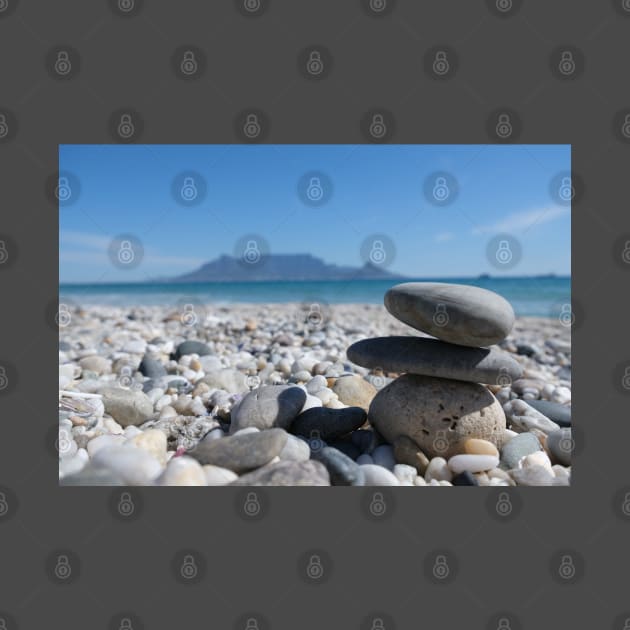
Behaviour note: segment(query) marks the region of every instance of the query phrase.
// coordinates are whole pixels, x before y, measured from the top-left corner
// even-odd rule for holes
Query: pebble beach
[[[571,475],[571,328],[560,318],[516,317],[504,300],[458,289],[445,301],[443,290],[409,283],[389,291],[383,304],[183,304],[159,306],[71,306],[59,320],[59,478],[62,485],[303,486],[355,485],[362,486],[567,486]]]

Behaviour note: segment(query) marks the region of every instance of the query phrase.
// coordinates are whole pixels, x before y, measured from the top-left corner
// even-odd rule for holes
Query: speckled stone
[[[310,460],[304,462],[284,461],[270,464],[242,476],[230,484],[236,486],[330,486],[330,479],[326,467],[318,461]]]

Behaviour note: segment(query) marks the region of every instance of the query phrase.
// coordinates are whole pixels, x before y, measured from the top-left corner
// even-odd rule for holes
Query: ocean
[[[244,302],[249,303],[278,303],[291,302],[332,304],[341,303],[365,303],[382,304],[384,294],[391,286],[404,281],[439,281],[479,286],[493,291],[501,295],[511,303],[518,316],[556,317],[571,301],[571,277],[543,277],[499,278],[490,277],[472,278],[377,280],[331,281],[241,282],[174,284],[168,283],[72,284],[60,285],[60,300],[65,299],[74,305],[118,305],[122,306],[145,305],[180,305],[187,302],[225,304]]]

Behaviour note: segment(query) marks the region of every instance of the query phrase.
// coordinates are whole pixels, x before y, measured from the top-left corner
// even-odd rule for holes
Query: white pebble
[[[103,421],[103,427],[110,433],[116,435],[121,435],[124,431],[122,426],[117,422],[111,418],[105,418]]]
[[[160,411],[165,407],[165,406],[170,405],[174,398],[170,395],[163,395],[163,396],[159,398],[157,402],[155,404],[155,410],[159,412]]]
[[[323,406],[322,400],[314,395],[307,394],[305,402],[303,407],[300,413],[312,408],[319,407]]]
[[[123,434],[127,439],[133,438],[135,436],[143,432],[138,428],[139,427],[133,425],[129,425],[124,429]]]
[[[449,458],[448,465],[452,473],[459,474],[465,471],[473,473],[480,472],[492,469],[498,466],[499,462],[499,458],[492,455],[468,454],[460,454]]]
[[[414,485],[415,480],[417,476],[417,472],[415,467],[409,465],[403,464],[396,464],[393,468],[393,473],[402,485]]]
[[[156,481],[156,485],[169,486],[203,486],[207,485],[207,481],[205,472],[203,468],[196,460],[191,457],[185,456],[179,456],[171,459],[167,465],[165,470]]]
[[[414,485],[417,486],[426,486],[427,484],[425,480],[422,476],[418,475],[417,475],[414,480]]]
[[[548,470],[549,472],[553,474],[552,464],[546,452],[542,451],[537,451],[539,452],[532,453],[522,457],[518,463],[518,468],[530,468],[534,466],[542,466]]]
[[[92,461],[94,465],[101,466],[110,470],[123,478],[128,485],[149,485],[162,473],[162,467],[156,458],[147,451],[133,446],[122,445],[120,446],[110,446],[101,449],[93,456]]]
[[[232,471],[218,466],[210,465],[204,465],[203,467],[207,486],[219,486],[226,485],[237,479],[238,475]]]
[[[566,387],[559,386],[561,387],[556,387],[551,397],[551,401],[556,402],[561,404],[565,404],[571,402],[571,390]]]
[[[87,443],[87,452],[90,457],[94,457],[97,452],[103,448],[111,446],[115,446],[123,444],[126,440],[125,435],[113,435],[107,434],[95,437]]]
[[[360,466],[365,476],[365,486],[396,486],[400,485],[399,481],[393,473],[381,466],[373,464],[364,464]]]
[[[451,481],[452,479],[452,472],[444,458],[440,457],[434,457],[428,464],[424,477],[427,482],[444,480]]]
[[[310,379],[306,384],[306,391],[310,394],[314,394],[319,391],[327,387],[327,381],[325,377],[321,375],[317,375]]]

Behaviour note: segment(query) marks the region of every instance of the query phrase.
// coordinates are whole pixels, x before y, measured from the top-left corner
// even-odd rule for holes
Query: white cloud
[[[449,241],[454,239],[455,238],[455,234],[451,232],[443,232],[436,234],[434,238],[435,242],[440,243]]]
[[[493,224],[475,227],[472,231],[473,234],[497,233],[504,232],[509,233],[522,232],[539,225],[550,222],[567,215],[570,214],[570,207],[551,206],[549,207],[530,210],[513,213]]]

